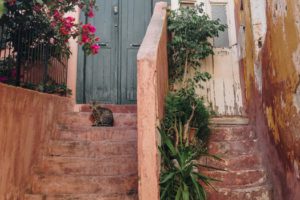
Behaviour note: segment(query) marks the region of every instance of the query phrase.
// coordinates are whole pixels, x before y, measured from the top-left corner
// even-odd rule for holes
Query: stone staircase
[[[138,200],[137,189],[137,125],[136,106],[125,106],[107,105],[114,113],[115,127],[91,127],[89,106],[83,106],[79,112],[62,113],[59,123],[48,144],[41,160],[33,170],[35,175],[31,187],[26,195],[24,200]],[[262,155],[258,152],[256,135],[246,118],[214,118],[212,122],[212,134],[209,146],[210,153],[220,155],[224,161],[218,161],[206,158],[200,160],[201,163],[224,169],[224,171],[202,169],[203,174],[222,180],[213,184],[216,190],[208,189],[209,200],[272,200],[272,188],[268,181],[268,177],[262,162]]]
[[[91,127],[90,112],[88,106],[82,106],[81,112],[63,113],[59,121],[60,122],[47,147],[42,159],[34,169],[35,176],[33,180],[31,188],[25,198],[27,200],[133,200],[137,199],[137,127],[136,106],[127,106],[107,105],[114,113],[115,127]]]
[[[218,161],[206,158],[199,161],[203,164],[205,164],[227,170],[226,171],[208,170],[203,170],[204,174],[222,181],[220,182],[212,182],[216,190],[208,189],[209,200],[272,200],[272,188],[268,181],[267,173],[262,163],[262,157],[260,153],[257,149],[257,141],[255,133],[247,118],[216,118],[212,120],[212,134],[209,146],[209,152],[212,154],[219,155],[224,161]]]

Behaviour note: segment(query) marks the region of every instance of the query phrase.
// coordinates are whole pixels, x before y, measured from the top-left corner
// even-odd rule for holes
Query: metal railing
[[[27,27],[23,28],[20,27],[16,30],[12,30],[8,27],[0,24],[0,81],[6,83],[27,88],[34,89],[41,88],[37,90],[47,92],[45,88],[57,85],[66,85],[67,81],[68,61],[67,57],[60,54],[55,45],[51,45],[49,42],[42,39]]]

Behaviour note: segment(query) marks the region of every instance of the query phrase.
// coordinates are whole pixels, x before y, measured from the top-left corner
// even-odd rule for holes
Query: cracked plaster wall
[[[244,39],[238,41],[244,41],[240,46],[243,56],[241,60],[241,67],[243,72],[246,104],[248,108],[248,113],[252,120],[256,125],[258,133],[264,140],[266,147],[261,147],[266,153],[266,162],[269,162],[270,168],[275,186],[275,199],[300,199],[300,178],[299,174],[300,166],[300,0],[236,0],[236,7],[242,9],[236,10],[239,14],[240,22],[237,26],[242,26],[244,31],[239,33],[239,37]]]

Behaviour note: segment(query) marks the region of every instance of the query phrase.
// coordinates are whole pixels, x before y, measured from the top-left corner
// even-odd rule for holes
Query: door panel
[[[211,104],[214,111],[220,116],[225,115],[243,115],[245,112],[243,108],[243,103],[239,68],[238,53],[235,24],[234,11],[234,1],[230,0],[200,0],[199,2],[205,3],[205,9],[212,19],[220,19],[222,23],[228,25],[228,29],[224,32],[220,34],[220,37],[214,39],[214,55],[206,59],[203,64],[203,70],[208,72],[212,75],[212,79],[209,82],[205,83],[205,89],[198,92],[205,97],[207,102]]]
[[[152,7],[152,0],[97,0],[99,10],[94,18],[88,21],[97,27],[97,33],[101,38],[101,49],[99,54],[95,56],[88,56],[85,58],[81,49],[79,53],[78,66],[77,93],[77,103],[87,103],[93,100],[99,101],[103,103],[124,104],[136,103],[137,75],[137,53],[144,37],[151,17]],[[85,21],[84,15],[81,21]]]
[[[118,31],[118,21],[118,16],[114,14],[113,9],[114,6],[118,6],[118,0],[97,0],[97,4],[99,11],[95,12],[95,17],[88,20],[88,22],[95,26],[97,29],[96,35],[101,36],[101,41],[100,43],[101,49],[99,54],[94,56],[87,56],[84,59],[84,54],[80,48],[79,52],[78,69],[77,94],[77,103],[87,103],[95,100],[104,103],[117,103],[117,53]],[[85,17],[82,13],[81,20],[85,22]]]
[[[139,48],[145,35],[147,27],[149,23],[151,16],[151,1],[131,0],[122,0],[121,7],[122,7],[121,20],[121,52],[120,75],[120,100],[122,104],[131,103],[135,103],[136,101],[137,78],[136,74],[137,62],[136,56]]]

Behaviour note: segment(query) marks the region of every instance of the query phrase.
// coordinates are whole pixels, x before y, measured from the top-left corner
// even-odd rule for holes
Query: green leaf
[[[195,189],[196,189],[196,193],[199,199],[203,200],[206,199],[206,195],[202,187],[198,182],[196,177],[192,174],[191,177],[191,179]]]
[[[160,184],[161,184],[165,183],[171,179],[175,176],[176,172],[171,172],[167,174],[166,174],[160,182]]]
[[[177,191],[176,195],[175,200],[181,200],[182,198],[182,190],[181,186],[180,186]]]
[[[189,190],[188,186],[184,183],[183,184],[183,190],[182,194],[183,200],[189,200]]]

